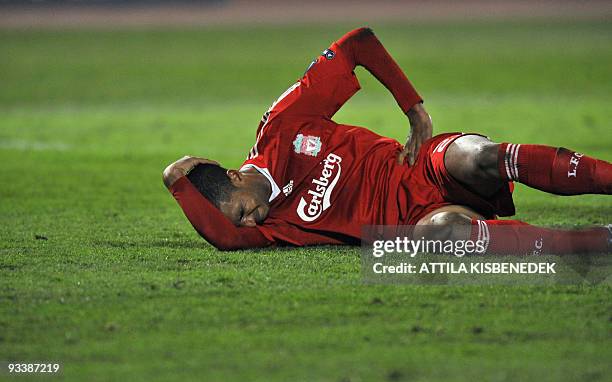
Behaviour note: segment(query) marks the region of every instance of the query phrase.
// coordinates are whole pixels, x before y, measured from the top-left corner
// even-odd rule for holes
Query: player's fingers
[[[417,139],[413,138],[411,138],[406,147],[408,152],[408,163],[412,166],[414,163],[416,153],[415,148],[417,144]]]
[[[416,157],[424,141],[424,139],[418,140],[420,141],[415,142],[414,152],[414,156]]]
[[[404,158],[404,149],[403,149],[398,153],[397,158],[397,160],[398,164],[402,164],[402,162]]]
[[[404,147],[402,151],[398,154],[398,164],[403,164],[409,152],[408,147],[408,142]]]
[[[196,164],[206,164],[221,165],[216,161],[204,158],[198,157],[194,157]]]
[[[405,157],[404,153],[403,152],[402,150],[399,154],[398,152],[397,163],[401,165],[402,164]]]
[[[419,149],[419,146],[415,146],[415,148],[411,151],[410,156],[410,157],[409,161],[411,166],[413,165],[416,159],[417,154]]]

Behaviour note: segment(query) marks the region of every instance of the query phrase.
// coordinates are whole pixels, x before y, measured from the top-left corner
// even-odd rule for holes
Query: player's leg
[[[424,237],[433,240],[468,240],[471,235],[471,223],[473,219],[483,219],[482,216],[470,208],[458,205],[449,205],[436,209],[424,216],[417,222],[413,232],[413,237],[418,238]]]
[[[458,181],[476,193],[486,198],[494,194],[506,183],[500,174],[497,166],[499,145],[480,135],[465,135],[454,140],[449,146],[444,155],[444,164],[449,174]]]
[[[612,231],[610,227],[600,227],[577,230],[568,230],[552,229],[533,226],[518,220],[485,220],[471,209],[461,206],[445,206],[432,212],[420,219],[415,228],[413,237],[418,238],[422,237],[431,240],[471,240],[475,242],[481,240],[484,244],[485,251],[480,254],[513,255],[546,254],[608,253],[612,245]]]
[[[505,143],[497,144],[484,137],[476,135],[466,135],[455,140],[447,149],[444,160],[447,170],[453,177],[479,194],[485,197],[492,195],[507,181],[515,181],[546,192],[561,195],[594,194],[612,194],[612,163],[587,156],[567,149],[540,145],[516,144]]]

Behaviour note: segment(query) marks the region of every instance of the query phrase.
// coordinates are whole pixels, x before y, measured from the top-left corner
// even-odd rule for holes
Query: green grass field
[[[0,360],[57,360],[64,364],[63,380],[118,380],[401,381],[506,381],[529,380],[564,381],[609,381],[612,377],[612,295],[609,281],[594,285],[542,286],[390,286],[361,284],[359,249],[344,247],[218,252],[195,233],[161,182],[161,172],[168,163],[185,154],[211,157],[232,168],[240,165],[252,144],[259,119],[272,101],[302,74],[309,62],[336,38],[357,25],[100,31],[90,30],[0,31],[0,338]],[[608,22],[513,22],[457,24],[371,25],[426,100],[436,131],[478,131],[500,141],[561,145],[612,161],[612,25]],[[555,197],[518,186],[516,192],[517,217],[535,224],[564,226],[611,223],[612,201],[604,196]],[[334,118],[338,121],[360,125],[404,142],[409,124],[385,89],[362,69],[357,72],[363,88]]]

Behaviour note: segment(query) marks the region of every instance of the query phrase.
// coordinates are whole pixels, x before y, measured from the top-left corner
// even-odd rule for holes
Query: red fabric
[[[596,193],[605,194],[612,194],[612,163],[600,160],[563,148],[559,148],[541,145],[534,145],[502,143],[499,148],[498,165],[500,173],[504,179],[512,179],[532,187],[543,191],[560,195],[572,195]]]
[[[358,244],[363,225],[383,225],[414,224],[427,213],[441,207],[452,204],[469,206],[487,218],[494,219],[497,215],[514,214],[514,207],[509,187],[504,187],[493,197],[486,199],[467,189],[451,177],[444,164],[444,155],[449,145],[463,134],[457,133],[440,134],[425,142],[419,152],[414,166],[396,165],[396,156],[401,147],[396,141],[381,137],[365,129],[343,125],[324,127],[309,124],[297,125],[300,129],[296,131],[290,130],[294,124],[278,124],[272,120],[259,141],[265,143],[258,151],[258,156],[244,163],[257,165],[268,170],[280,189],[293,182],[291,193],[287,195],[281,193],[272,203],[269,216],[264,225],[257,227],[272,240],[298,245],[315,244],[304,240],[321,239],[313,237],[313,233],[347,244]],[[322,181],[325,161],[330,155],[340,158],[340,175],[330,194],[330,203],[327,209],[313,209],[314,214],[307,214],[307,206],[315,199],[322,199],[313,194],[324,194],[331,186],[324,187],[323,192],[317,192],[317,186],[331,185],[338,172],[337,163],[333,163],[328,177]],[[296,152],[293,143],[297,135],[312,136],[327,131],[337,132],[327,136],[321,136],[322,149],[316,157]],[[287,130],[291,131],[287,139],[282,138]]]
[[[382,137],[368,130],[358,127],[338,124],[323,118],[309,120],[286,117],[280,115],[267,123],[258,142],[257,155],[244,162],[268,170],[279,189],[285,189],[271,203],[270,211],[264,225],[258,227],[262,232],[278,241],[305,246],[314,233],[326,236],[327,240],[318,243],[328,243],[333,240],[337,243],[358,244],[363,225],[399,224],[400,218],[397,206],[400,179],[407,174],[408,166],[397,165],[397,155],[401,150],[401,145],[393,139]],[[313,148],[310,152],[304,141],[310,141]],[[304,237],[303,233],[308,233],[308,237]]]
[[[449,135],[435,137],[422,147],[415,166],[398,165],[396,158],[402,147],[397,141],[376,134],[364,128],[334,123],[330,118],[360,88],[353,71],[356,64],[363,64],[391,89],[403,111],[421,100],[409,83],[397,73],[399,69],[370,31],[362,29],[351,32],[336,43],[309,68],[303,78],[284,93],[264,115],[257,131],[256,142],[243,165],[256,166],[271,177],[281,191],[271,202],[270,214],[263,224],[253,228],[236,228],[183,177],[172,187],[171,191],[195,229],[207,240],[219,249],[234,249],[281,244],[301,245],[318,244],[359,244],[363,225],[392,225],[412,223],[412,216],[422,216],[423,212],[451,202],[487,209],[483,214],[487,216],[500,212],[499,206],[489,204],[475,194],[464,189],[447,174],[443,161],[429,151]],[[443,188],[450,185],[461,197],[447,199],[448,193]],[[509,193],[501,199],[513,207]]]
[[[488,219],[493,219],[497,216],[509,216],[514,215],[515,209],[512,197],[512,190],[511,183],[503,187],[494,195],[486,199],[472,190],[468,189],[452,177],[447,170],[444,161],[446,151],[453,141],[465,134],[455,132],[437,135],[424,143],[418,154],[413,167],[409,169],[409,174],[402,179],[402,188],[406,191],[399,194],[398,202],[402,215],[407,218],[402,220],[402,224],[415,224],[425,215],[441,207],[456,204],[468,206]]]
[[[278,232],[277,237],[286,243],[297,245],[322,244],[343,244],[340,240],[315,233],[306,232],[294,227],[267,219],[262,226],[254,227],[235,227],[216,207],[200,194],[187,177],[182,177],[170,187],[170,191],[177,201],[194,228],[203,238],[220,250],[233,250],[251,248],[267,247],[275,242],[274,236],[269,234],[270,230]],[[299,242],[291,238],[299,235]],[[267,228],[273,225],[273,229]]]
[[[265,237],[258,229],[250,227],[237,227],[228,219],[211,203],[205,198],[200,193],[186,177],[182,177],[170,186],[170,191],[181,207],[188,219],[199,234],[218,249],[225,250],[259,247],[269,246],[272,242]]]
[[[373,188],[377,182],[387,183],[385,177],[395,167],[392,159],[401,147],[395,140],[381,137],[362,128],[336,125],[329,119],[360,87],[353,71],[356,65],[362,65],[371,72],[389,89],[404,112],[422,100],[396,64],[369,29],[361,28],[346,35],[337,43],[332,44],[330,53],[319,57],[303,78],[280,97],[264,116],[257,131],[257,141],[250,153],[248,163],[271,169],[275,180],[284,178],[286,174],[280,174],[281,169],[291,169],[292,174],[301,174],[294,181],[298,189],[302,179],[306,179],[310,172],[325,170],[316,168],[324,154],[327,157],[333,148],[349,155],[343,157],[342,165],[352,167],[348,172],[345,166],[342,183],[348,178],[362,178],[363,157],[378,152],[368,160],[369,168],[378,164],[385,169],[375,181],[371,181],[364,187]],[[347,232],[318,231],[316,227],[305,227],[299,222],[283,219],[282,195],[276,199],[271,213],[264,223],[256,228],[236,227],[218,210],[196,190],[186,177],[173,184],[170,190],[191,223],[199,234],[219,249],[235,249],[267,246],[273,243],[286,243],[296,245],[357,243],[361,221],[378,221],[373,216],[382,213],[389,187],[382,188],[368,197],[369,204],[380,203],[381,209],[365,211],[365,216],[357,218]],[[324,142],[326,153],[322,153],[316,158],[301,154],[297,161],[290,158],[292,143],[298,133],[312,134]],[[344,219],[355,217],[348,207],[343,217],[335,220],[339,223]],[[384,221],[398,222],[396,217]],[[353,193],[352,198],[357,199],[359,194]]]
[[[608,253],[608,239],[610,234],[607,228],[601,227],[577,230],[568,230],[552,229],[533,226],[517,220],[482,220],[472,219],[471,241],[483,240],[486,248],[485,254],[506,255],[532,255],[551,254],[555,255],[589,253]]]
[[[359,28],[348,33],[339,40],[337,44],[344,52],[350,66],[360,65],[364,67],[382,83],[393,95],[401,109],[406,113],[409,109],[417,103],[423,101],[401,69],[369,28]]]
[[[397,224],[400,220],[397,199],[400,179],[408,168],[394,163],[401,146],[396,140],[380,136],[364,128],[337,124],[330,119],[336,112],[360,87],[353,70],[356,65],[363,65],[391,90],[404,112],[422,100],[396,64],[370,30],[362,28],[347,34],[318,57],[300,80],[279,97],[265,114],[257,131],[257,140],[243,165],[253,165],[268,171],[280,189],[292,184],[291,195],[280,194],[272,203],[270,213],[264,225],[256,227],[269,238],[277,242],[297,245],[359,243],[362,226],[366,224]],[[302,211],[307,211],[307,205],[320,201],[320,217],[306,216],[306,221],[297,212],[302,202]],[[331,184],[340,170],[337,183],[329,187],[314,183],[318,179]],[[328,205],[323,202],[323,194],[317,196],[317,187],[328,192]],[[328,163],[325,169],[325,159],[341,158],[339,163]],[[323,177],[328,170],[330,177]]]
[[[360,89],[359,83],[353,71],[357,65],[363,66],[375,76],[393,95],[400,108],[405,113],[422,99],[396,63],[369,28],[359,28],[348,33],[332,45],[310,65],[303,77],[293,85],[275,101],[263,118],[257,131],[258,135],[266,121],[272,119],[281,113],[285,116],[304,117],[308,116],[330,118],[337,112],[342,105]]]

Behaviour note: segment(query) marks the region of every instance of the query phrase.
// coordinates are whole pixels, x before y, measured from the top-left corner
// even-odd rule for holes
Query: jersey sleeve
[[[268,239],[279,244],[286,244],[296,246],[323,245],[340,245],[347,244],[341,238],[337,238],[310,230],[305,230],[301,228],[283,221],[275,221],[275,219],[269,219],[262,225],[257,227]]]
[[[276,244],[294,245],[299,246],[321,244],[343,244],[341,240],[313,232],[306,231],[282,221],[276,221],[272,219],[267,219],[264,224],[256,227],[237,227],[218,210],[213,204],[200,194],[187,177],[182,177],[169,188],[171,193],[196,231],[211,244],[220,250],[232,250],[267,247]]]
[[[286,90],[272,105],[264,117],[263,123],[280,115],[284,116],[317,117],[331,118],[344,103],[361,88],[353,71],[354,67],[349,59],[338,45],[334,43],[320,56],[312,62],[301,79]]]
[[[363,66],[371,73],[391,92],[402,111],[407,112],[415,103],[423,102],[421,98],[405,75],[374,34],[370,28],[359,28],[348,33],[334,43],[315,60],[311,64],[302,78],[281,95],[264,116],[264,121],[277,115],[321,116],[330,119],[340,108],[349,99],[361,88],[355,75],[354,70],[357,65]]]
[[[416,104],[424,101],[423,100],[394,59],[391,56],[370,28],[358,28],[344,35],[337,43],[346,53],[351,59],[353,64],[363,66],[389,90],[404,113],[405,113]]]
[[[170,191],[180,206],[187,218],[198,233],[206,240],[218,249],[223,250],[231,250],[264,247],[271,245],[274,242],[265,237],[257,228],[251,227],[237,227],[220,211],[209,201],[204,197],[198,191],[188,179],[184,176],[179,179],[170,187]]]

